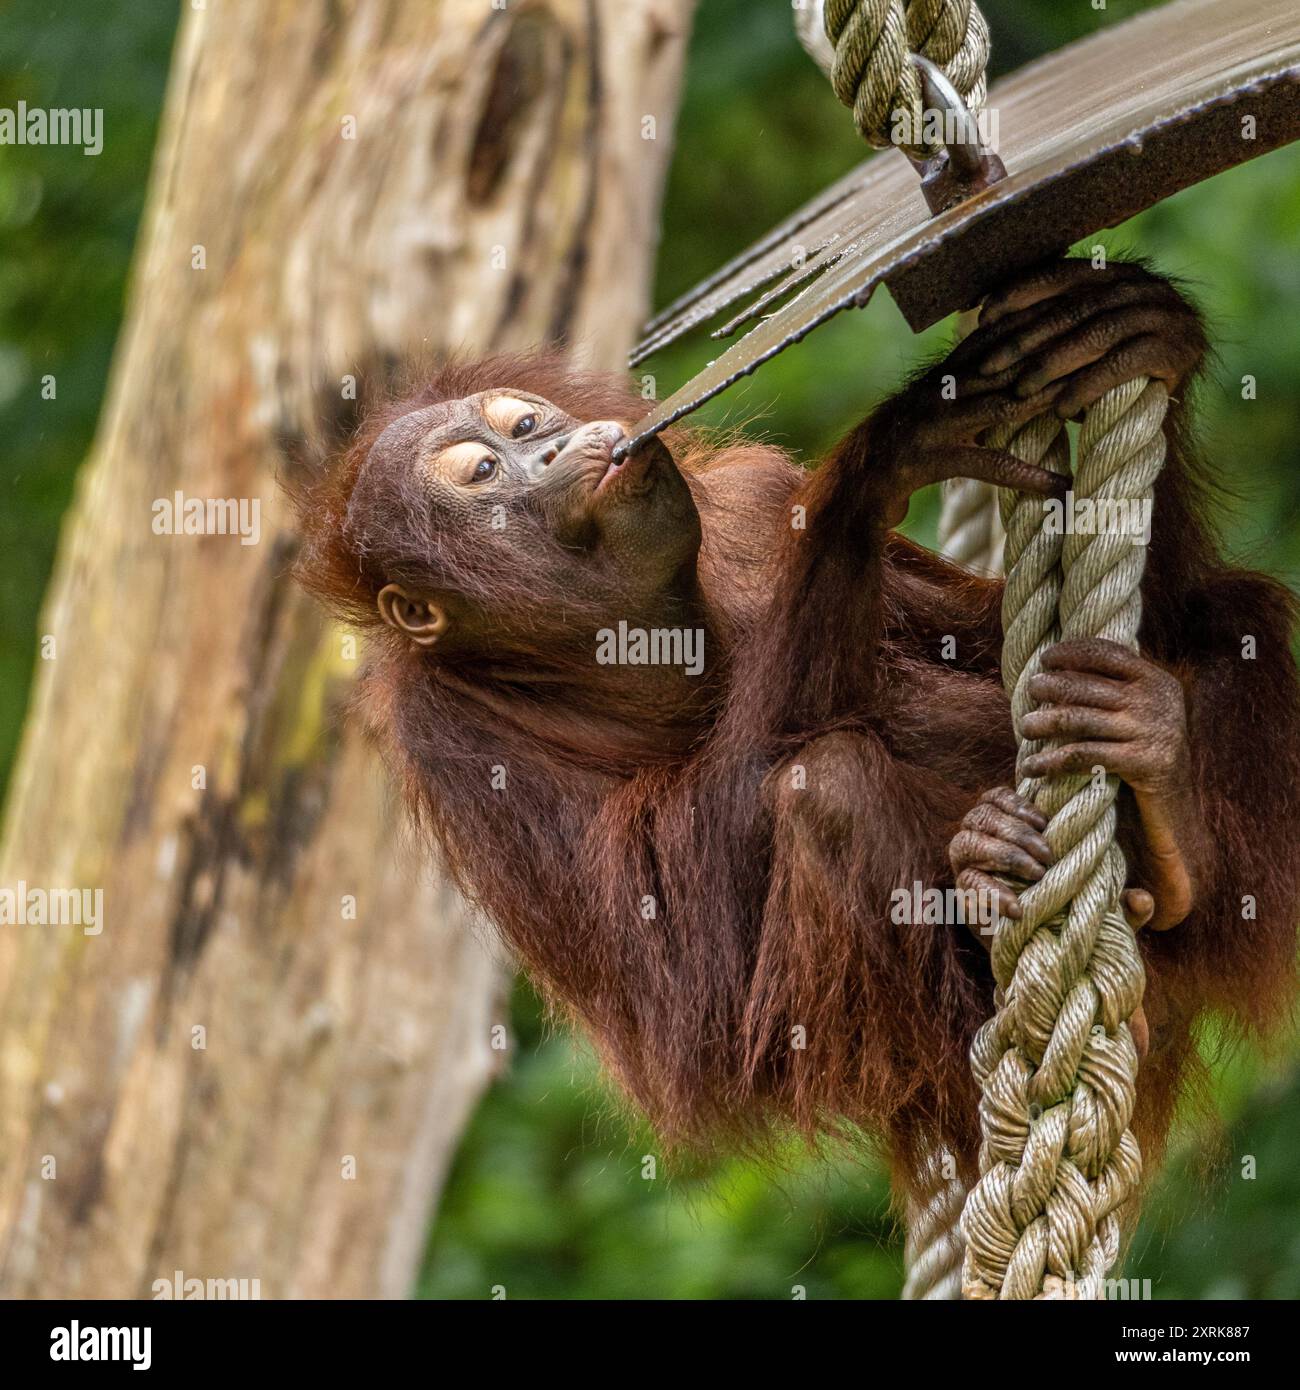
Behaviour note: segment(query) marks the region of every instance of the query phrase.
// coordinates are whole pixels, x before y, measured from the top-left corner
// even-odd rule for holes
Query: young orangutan
[[[890,893],[916,885],[1001,888],[990,874],[1037,878],[1050,857],[1039,816],[1012,792],[1014,747],[999,669],[1001,583],[972,576],[892,531],[918,487],[960,474],[1049,494],[1058,478],[980,445],[985,430],[1052,408],[1070,418],[1118,382],[1146,373],[1180,393],[1205,351],[1198,317],[1169,285],[1137,266],[1063,262],[1020,278],[986,305],[980,327],[945,360],[880,407],[811,474],[769,445],[710,443],[679,429],[618,464],[610,456],[643,407],[621,379],[576,375],[555,356],[500,357],[445,369],[416,394],[373,415],[337,466],[301,494],[303,582],[375,636],[366,690],[370,714],[418,818],[464,891],[483,907],[547,993],[590,1029],[610,1069],[668,1139],[754,1138],[787,1121],[810,1133],[851,1122],[886,1135],[904,1181],[924,1149],[942,1142],[973,1170],[979,1130],[967,1047],[993,1002],[986,952],[963,928],[895,922]],[[1300,694],[1290,652],[1293,600],[1271,579],[1226,566],[1215,554],[1176,402],[1150,543],[1140,657],[1102,640],[1059,644],[1036,679],[1029,732],[1067,740],[1034,760],[1034,773],[1104,766],[1124,780],[1121,826],[1131,871],[1130,914],[1176,932],[1143,935],[1150,1044],[1139,1087],[1138,1138],[1158,1147],[1191,1055],[1194,1022],[1212,1008],[1250,1030],[1275,1020],[1291,994],[1300,868]]]

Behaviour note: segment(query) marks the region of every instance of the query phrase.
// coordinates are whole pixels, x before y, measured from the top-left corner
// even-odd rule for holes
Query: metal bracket
[[[977,119],[946,75],[938,66],[921,54],[911,53],[909,57],[920,73],[926,112],[942,112],[945,132],[951,123],[955,135],[941,153],[928,160],[912,160],[921,178],[922,192],[933,216],[937,216],[1005,178],[1008,172],[999,156],[984,144]]]

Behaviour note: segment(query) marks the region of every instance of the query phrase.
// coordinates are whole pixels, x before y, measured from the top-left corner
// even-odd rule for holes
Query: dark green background
[[[513,1297],[788,1297],[798,1284],[812,1297],[894,1297],[901,1257],[881,1172],[867,1155],[838,1151],[813,1158],[794,1148],[776,1171],[732,1161],[686,1167],[659,1157],[654,1180],[640,1176],[654,1141],[628,1124],[582,1047],[543,1026],[534,999],[519,987],[512,1065],[475,1118],[454,1170],[418,1289],[426,1297],[483,1297],[498,1283]],[[176,7],[136,0],[102,0],[95,6],[16,0],[0,6],[0,104],[103,106],[105,150],[93,160],[74,149],[0,148],[0,785],[12,764],[33,663],[39,607],[74,478],[93,431],[118,326],[176,19]],[[1300,544],[1300,148],[1280,152],[1181,195],[1104,238],[1113,252],[1139,251],[1187,282],[1213,323],[1220,360],[1200,399],[1207,448],[1226,482],[1222,529],[1232,552],[1294,581]],[[656,302],[665,303],[862,158],[850,121],[793,39],[788,0],[702,0],[666,203]],[[1251,1054],[1227,1057],[1207,1041],[1224,1125],[1195,1116],[1149,1207],[1128,1274],[1151,1279],[1157,1296],[1300,1297],[1300,1087],[1290,1048],[1266,1062]],[[909,364],[945,341],[945,327],[914,339],[884,293],[865,312],[843,315],[707,410],[706,419],[744,425],[813,457],[897,382]],[[998,72],[1147,6],[1135,0],[1096,10],[1085,0],[986,0]],[[699,339],[652,360],[661,393],[673,389],[712,353]],[[920,499],[908,524],[925,537],[933,530],[934,498]],[[58,378],[57,401],[39,400],[42,374]],[[1242,375],[1258,378],[1258,400],[1241,400]],[[1242,1178],[1244,1157],[1254,1156],[1256,1178]]]

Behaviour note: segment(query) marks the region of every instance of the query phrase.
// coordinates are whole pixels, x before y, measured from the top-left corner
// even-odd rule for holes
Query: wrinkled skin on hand
[[[1210,851],[1209,836],[1195,799],[1183,687],[1175,676],[1118,644],[1097,638],[1059,643],[1044,654],[1043,669],[1030,679],[1029,692],[1039,704],[1024,717],[1024,734],[1031,739],[1052,739],[1054,745],[1024,759],[1023,773],[1035,777],[1093,772],[1098,766],[1121,779],[1133,792],[1145,839],[1141,886],[1155,899],[1152,912],[1143,924],[1161,932],[1180,923],[1194,907],[1197,865]],[[1007,787],[988,794],[966,817],[949,853],[957,876],[972,875],[967,886],[993,889],[985,859],[996,860],[992,870],[1035,882],[1049,863],[1039,814]]]
[[[943,365],[957,372],[957,400],[969,402],[950,425],[964,447],[968,432],[997,416],[995,423],[1017,423],[1049,408],[1062,418],[1076,418],[1110,389],[1143,374],[1177,391],[1205,354],[1205,340],[1197,317],[1171,286],[1132,264],[1097,270],[1085,261],[1067,261],[1021,278],[986,302],[978,327]],[[1144,841],[1123,905],[1130,924],[1162,932],[1184,920],[1195,903],[1197,865],[1213,848],[1195,796],[1183,686],[1175,675],[1140,655],[1103,639],[1079,639],[1056,644],[1028,685],[1036,706],[1023,720],[1025,737],[1053,741],[1051,746],[1025,760],[1023,772],[1033,777],[1092,772],[1097,766],[1122,779],[1135,797]],[[991,893],[1005,916],[1020,917],[1016,896],[995,873],[1034,883],[1053,862],[1041,813],[1009,786],[987,792],[965,817],[949,851],[957,886]],[[1133,1023],[1140,1051],[1146,1051],[1146,1021],[1140,1010]],[[1016,469],[989,480],[1016,487]]]
[[[1199,318],[1173,287],[1136,264],[1123,263],[1095,270],[1088,261],[1066,260],[1020,277],[985,302],[977,327],[946,358],[883,408],[876,441],[893,475],[887,525],[902,520],[911,493],[928,484],[960,476],[1048,496],[1060,494],[1067,484],[1057,475],[980,444],[984,434],[997,427],[1021,424],[1048,410],[1067,420],[1078,416],[1109,390],[1143,374],[1165,383],[1172,394],[1197,367],[1207,348]]]
[[[1008,879],[1031,883],[1039,881],[1056,860],[1043,834],[1049,822],[1031,801],[1010,787],[995,787],[984,793],[964,818],[950,845],[949,856],[957,888],[974,892],[993,905],[999,914],[1019,921],[1023,913],[1015,887]],[[1121,905],[1129,924],[1135,931],[1154,924],[1156,900],[1148,889],[1132,886],[1124,891]],[[1139,1056],[1145,1056],[1149,1046],[1149,1029],[1144,1011],[1140,1006],[1129,1021]],[[991,950],[993,927],[971,922],[970,929],[986,950]]]

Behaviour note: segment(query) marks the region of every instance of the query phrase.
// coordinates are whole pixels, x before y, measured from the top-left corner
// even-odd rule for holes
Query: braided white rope
[[[1045,836],[1056,855],[1052,869],[1020,893],[1022,919],[1000,918],[992,948],[998,1012],[981,1028],[972,1048],[972,1066],[982,1089],[980,1181],[968,1196],[961,1224],[966,1243],[962,1290],[965,1298],[1099,1298],[1120,1248],[1120,1211],[1137,1190],[1141,1168],[1138,1147],[1128,1127],[1135,1100],[1137,1056],[1127,1021],[1141,1001],[1144,977],[1136,942],[1119,906],[1126,866],[1115,841],[1117,779],[1076,774],[1048,779],[1019,778],[1019,787],[1050,817]],[[1021,721],[1031,704],[1026,687],[1048,646],[1066,637],[1101,636],[1136,648],[1144,551],[1128,534],[1058,534],[1042,526],[1042,499],[1011,494],[1004,498],[1008,576],[1004,600],[1003,679],[1010,694],[1020,762],[1038,746],[1021,735]],[[1168,400],[1163,386],[1140,379],[1109,391],[1087,414],[1080,437],[1075,497],[1149,502],[1166,451],[1162,425]],[[1058,421],[1045,416],[989,443],[1061,471],[1065,440]]]

